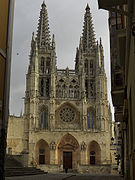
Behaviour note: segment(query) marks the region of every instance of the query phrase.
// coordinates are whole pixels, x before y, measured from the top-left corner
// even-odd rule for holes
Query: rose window
[[[75,118],[75,114],[74,110],[68,107],[63,108],[60,112],[60,117],[62,121],[66,122],[70,122],[74,120]]]

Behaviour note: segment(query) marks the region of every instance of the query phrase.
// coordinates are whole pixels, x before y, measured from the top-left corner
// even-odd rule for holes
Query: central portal
[[[72,152],[63,152],[63,166],[64,170],[65,168],[72,169]]]

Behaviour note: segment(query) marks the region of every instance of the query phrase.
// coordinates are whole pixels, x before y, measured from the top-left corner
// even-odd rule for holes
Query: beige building
[[[75,65],[75,69],[57,69],[56,62],[55,40],[53,35],[52,40],[50,40],[48,17],[45,3],[43,2],[41,9],[36,38],[32,33],[30,60],[28,70],[26,77],[25,110],[23,117],[10,117],[9,122],[8,140],[7,144],[10,152],[12,148],[13,153],[24,152],[28,153],[28,166],[35,165],[46,171],[62,171],[66,168],[81,172],[87,172],[95,174],[106,173],[111,173],[110,148],[111,131],[112,123],[111,114],[107,98],[107,80],[104,68],[104,61],[103,48],[101,38],[99,43],[95,39],[94,29],[92,23],[92,19],[89,6],[87,5],[84,17],[84,21],[83,32],[81,37],[79,46],[76,51]],[[15,131],[19,131],[19,135],[15,137],[17,132],[10,131],[11,126],[17,126]]]
[[[113,105],[115,106],[115,121],[120,123],[120,129],[119,127],[120,137],[119,137],[121,148],[121,152],[119,153],[121,161],[121,172],[124,176],[124,179],[129,180],[135,180],[135,92],[135,77],[134,73],[135,69],[135,15],[135,0],[121,0],[117,1],[113,0],[108,1],[102,0],[98,0],[99,4],[99,7],[104,9],[109,10],[109,16],[110,38],[110,43],[111,65],[111,78],[112,86],[111,88]]]

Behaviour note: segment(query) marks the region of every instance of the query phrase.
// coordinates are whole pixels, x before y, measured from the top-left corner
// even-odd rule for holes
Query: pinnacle
[[[90,8],[87,2],[86,10],[90,10]]]
[[[92,18],[90,11],[90,8],[88,4],[87,3],[86,10],[84,17],[83,33],[82,40],[83,46],[83,50],[86,51],[90,51],[91,48],[95,46],[96,42],[95,44],[95,37],[93,25]]]
[[[43,0],[42,7],[45,6],[45,0]]]
[[[48,19],[48,15],[45,3],[45,2],[44,0],[42,5],[41,5],[42,7],[40,11],[40,15],[38,25],[37,34],[38,46],[42,48],[49,48],[50,46],[50,35],[49,26]]]

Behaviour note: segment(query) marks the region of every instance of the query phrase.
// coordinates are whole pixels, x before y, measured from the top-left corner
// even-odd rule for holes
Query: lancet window
[[[93,61],[91,59],[90,64],[90,74],[93,75]]]
[[[48,129],[48,113],[47,108],[43,108],[40,112],[40,121],[39,125],[40,123],[40,128],[43,129]]]
[[[90,80],[90,96],[92,99],[95,95],[95,85],[94,80]]]
[[[46,74],[49,74],[50,72],[50,58],[48,56],[46,63]]]
[[[88,60],[85,60],[85,72],[87,76],[88,74]]]
[[[40,80],[40,84],[39,88],[40,92],[40,95],[45,97],[49,97],[50,91],[50,82],[49,78],[45,79],[47,78],[41,78]]]
[[[73,86],[71,84],[69,87],[69,97],[72,98],[74,97],[74,93]]]
[[[40,66],[39,65],[40,71],[42,74],[49,74],[50,72],[50,58],[48,57],[46,61],[44,57],[41,57]]]
[[[95,127],[95,113],[94,109],[89,108],[87,111],[87,123],[88,129],[94,129]]]
[[[48,61],[46,61],[46,74],[49,74],[50,68],[50,62]]]
[[[86,96],[88,99],[88,80],[85,80],[85,86]]]
[[[40,82],[40,92],[41,96],[44,96],[44,79],[42,78]]]
[[[41,66],[40,64],[41,73],[44,73],[45,71],[45,58],[43,57],[41,57]]]
[[[49,97],[49,79],[46,79],[46,96]]]

